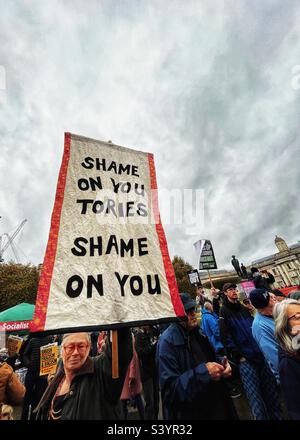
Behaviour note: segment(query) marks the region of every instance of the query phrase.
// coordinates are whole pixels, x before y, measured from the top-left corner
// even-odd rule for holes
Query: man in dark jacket
[[[181,297],[188,320],[184,322],[171,324],[161,336],[158,345],[157,359],[164,414],[164,418],[168,420],[225,420],[238,418],[224,382],[231,374],[231,368],[224,358],[224,365],[217,361],[213,348],[206,337],[199,332],[196,313],[196,302],[186,293],[181,293]]]
[[[241,304],[238,300],[236,285],[231,283],[226,283],[223,287],[223,291],[226,297],[221,308],[219,322],[220,328],[221,340],[227,352],[228,357],[230,361],[239,366],[239,370],[242,382],[255,420],[270,420],[282,419],[276,380],[262,354],[252,334],[252,328],[253,318],[248,309]]]
[[[57,373],[48,387],[35,411],[37,415],[36,420],[113,420],[122,418],[122,412],[120,398],[127,369],[133,355],[130,328],[118,329],[118,348],[119,376],[116,380],[112,378],[111,344],[107,342],[105,351],[98,356],[91,358],[89,354],[91,346],[91,341],[88,333],[77,333],[64,335],[62,346],[63,367]]]
[[[153,326],[142,326],[136,334],[135,339],[135,346],[138,356],[140,364],[141,377],[143,388],[143,392],[145,403],[145,420],[158,420],[159,404],[159,389],[157,368],[155,362],[157,343],[159,334],[159,330]]]
[[[219,317],[220,307],[221,309],[222,296],[222,292],[218,291],[215,287],[211,288],[211,294],[213,298],[212,301],[213,310]]]
[[[26,374],[25,381],[26,392],[25,394],[21,419],[24,420],[33,419],[34,417],[28,409],[34,409],[40,400],[47,387],[47,376],[39,376],[40,370],[40,348],[52,342],[52,338],[50,336],[46,336],[39,338],[30,336],[22,354],[23,365],[28,369]]]

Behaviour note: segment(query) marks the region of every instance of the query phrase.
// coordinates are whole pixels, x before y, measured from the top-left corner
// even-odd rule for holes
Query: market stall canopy
[[[0,331],[14,332],[18,332],[19,334],[23,334],[24,330],[26,333],[29,329],[29,324],[33,317],[35,305],[26,303],[22,303],[15,306],[5,310],[0,313]]]
[[[0,323],[2,322],[19,321],[23,321],[32,320],[35,306],[32,304],[24,303],[22,303],[15,306],[5,310],[4,311],[0,313]]]

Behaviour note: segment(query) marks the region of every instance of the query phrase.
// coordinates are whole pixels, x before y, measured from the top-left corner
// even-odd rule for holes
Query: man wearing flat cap
[[[238,418],[227,390],[225,380],[231,376],[231,367],[225,358],[218,360],[213,348],[206,337],[201,333],[197,323],[196,310],[196,303],[187,292],[180,295],[187,317],[187,321],[172,323],[162,334],[158,345],[157,360],[164,415],[164,420],[228,420]]]
[[[221,340],[226,350],[229,360],[238,366],[243,385],[253,416],[257,420],[273,420],[282,419],[282,415],[280,407],[276,381],[274,376],[271,371],[252,334],[252,330],[253,318],[248,309],[240,303],[238,299],[237,286],[233,283],[226,283],[223,287],[225,298],[221,309],[219,322],[220,328]]]

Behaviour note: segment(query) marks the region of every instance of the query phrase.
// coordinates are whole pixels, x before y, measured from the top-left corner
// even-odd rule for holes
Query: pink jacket
[[[133,398],[137,395],[141,393],[142,389],[142,384],[140,374],[140,369],[138,356],[135,349],[135,345],[134,336],[132,337],[133,345],[133,356],[127,371],[120,399],[125,400]],[[131,382],[131,387],[130,385]]]

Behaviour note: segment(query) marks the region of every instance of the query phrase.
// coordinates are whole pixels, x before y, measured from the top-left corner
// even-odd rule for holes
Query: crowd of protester
[[[245,395],[254,420],[280,420],[285,419],[300,420],[300,291],[291,292],[288,297],[272,287],[274,281],[270,275],[251,268],[255,286],[248,298],[240,297],[235,283],[225,283],[220,291],[213,288],[208,296],[200,285],[194,298],[185,292],[180,295],[187,318],[170,324],[118,329],[118,359],[119,373],[117,378],[112,378],[112,352],[110,332],[74,333],[51,336],[25,338],[18,356],[0,358],[0,421],[13,419],[13,406],[22,404],[22,419],[51,420],[68,419],[97,420],[106,419],[116,420],[128,418],[129,407],[136,408],[140,419],[156,420],[160,417],[166,420],[235,420],[239,418],[234,402],[234,398]],[[55,376],[40,376],[40,348],[54,341],[60,346],[60,358]],[[16,371],[16,361],[27,369],[25,381],[21,380]],[[200,324],[198,317],[199,310],[201,315]]]

